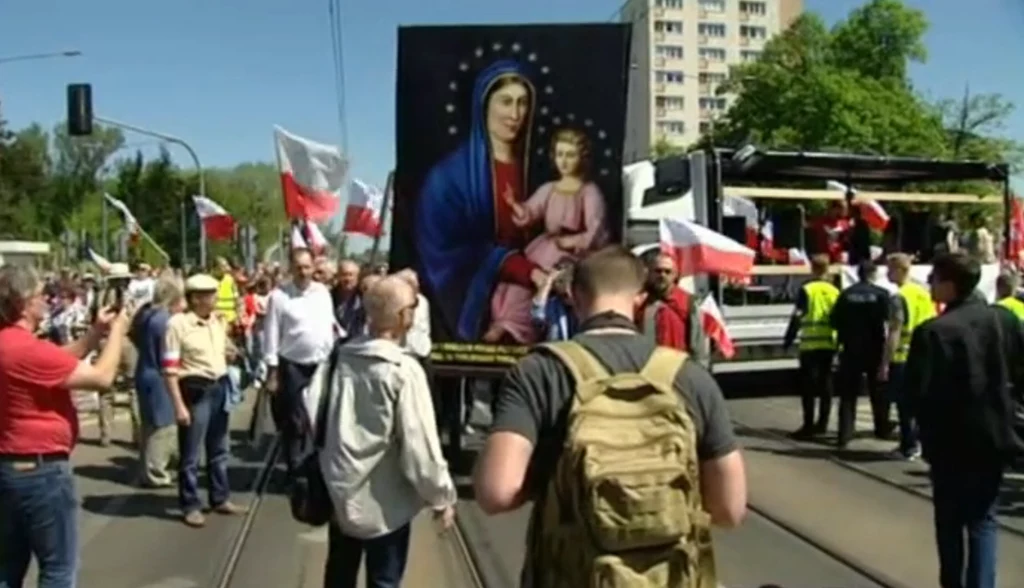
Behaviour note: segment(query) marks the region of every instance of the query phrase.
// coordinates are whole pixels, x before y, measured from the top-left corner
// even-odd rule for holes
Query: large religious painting
[[[534,306],[534,297],[591,251],[621,239],[624,230],[621,173],[629,57],[629,30],[626,24],[410,27],[399,29],[397,97],[395,198],[390,262],[393,268],[412,267],[418,271],[422,288],[432,307],[435,360],[450,364],[511,364],[531,345],[549,338],[552,327]]]

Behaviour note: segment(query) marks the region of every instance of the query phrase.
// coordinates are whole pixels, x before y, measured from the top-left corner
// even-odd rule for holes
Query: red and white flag
[[[769,219],[765,221],[764,225],[760,228],[760,250],[763,256],[770,258],[774,257],[775,250],[774,243],[774,228],[773,221]]]
[[[758,227],[759,223],[757,206],[750,200],[746,198],[736,196],[726,195],[723,200],[723,205],[722,212],[723,216],[735,216],[744,218],[746,232],[745,233],[746,245],[752,249],[756,249],[758,245]]]
[[[337,212],[348,166],[348,162],[338,148],[306,139],[290,133],[280,127],[275,127],[275,143],[282,185],[286,215],[291,219],[306,219],[318,222],[326,221]]]
[[[803,250],[796,248],[791,248],[787,251],[788,263],[791,265],[809,265],[809,259]]]
[[[671,255],[675,260],[681,276],[693,275],[702,273],[717,274],[741,278],[749,275],[753,266],[755,254],[753,250],[723,235],[696,223],[684,220],[661,219],[659,230],[661,248],[667,254]]]
[[[1010,202],[1010,217],[1009,256],[1010,260],[1018,264],[1024,260],[1024,204],[1016,194],[1013,194]]]
[[[202,222],[206,238],[215,241],[227,241],[234,238],[236,225],[234,219],[222,206],[205,196],[194,195],[193,200],[197,214]]]
[[[353,179],[350,185],[349,198],[343,228],[345,232],[362,234],[371,237],[379,237],[382,231],[381,219],[383,207],[386,199],[384,192],[375,186],[366,183],[358,179]]]
[[[706,335],[715,342],[722,355],[728,360],[735,355],[735,347],[728,333],[724,317],[720,309],[712,296],[708,295],[701,304],[698,309],[702,327]]]
[[[882,206],[876,201],[863,199],[854,201],[854,205],[859,207],[861,217],[870,229],[880,232],[884,232],[890,221],[890,217]],[[857,193],[856,189],[851,191],[848,186],[839,182],[829,179],[826,183],[827,188],[833,190],[845,193],[851,193],[855,196]]]
[[[121,216],[126,229],[133,237],[138,235],[141,229],[137,220],[124,202],[110,195],[105,193],[104,197],[108,204],[118,210]]]
[[[291,233],[291,247],[294,249],[308,249],[317,255],[321,254],[329,244],[316,223],[307,220],[294,222]]]

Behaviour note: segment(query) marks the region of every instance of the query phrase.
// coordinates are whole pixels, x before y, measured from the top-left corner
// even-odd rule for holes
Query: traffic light
[[[93,126],[93,112],[91,84],[68,84],[67,89],[67,105],[68,111],[67,120],[68,132],[70,136],[87,136],[92,134]]]

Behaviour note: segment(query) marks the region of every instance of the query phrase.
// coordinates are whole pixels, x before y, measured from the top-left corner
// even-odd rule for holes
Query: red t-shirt
[[[79,359],[50,342],[36,338],[33,334],[18,326],[0,328],[0,454],[36,454],[70,452],[78,437],[78,415],[70,392],[63,384],[77,367]]]

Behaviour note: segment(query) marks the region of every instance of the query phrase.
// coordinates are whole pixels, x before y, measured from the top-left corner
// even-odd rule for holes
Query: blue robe
[[[525,65],[508,59],[492,63],[477,76],[472,93],[471,123],[469,136],[465,142],[433,167],[427,175],[418,198],[415,220],[415,243],[419,260],[419,273],[429,286],[433,295],[432,304],[439,312],[457,340],[478,341],[489,315],[490,302],[504,259],[517,250],[495,243],[496,223],[490,144],[485,122],[487,91],[498,77],[515,73],[529,80]],[[529,132],[529,124],[524,124],[524,132]]]

